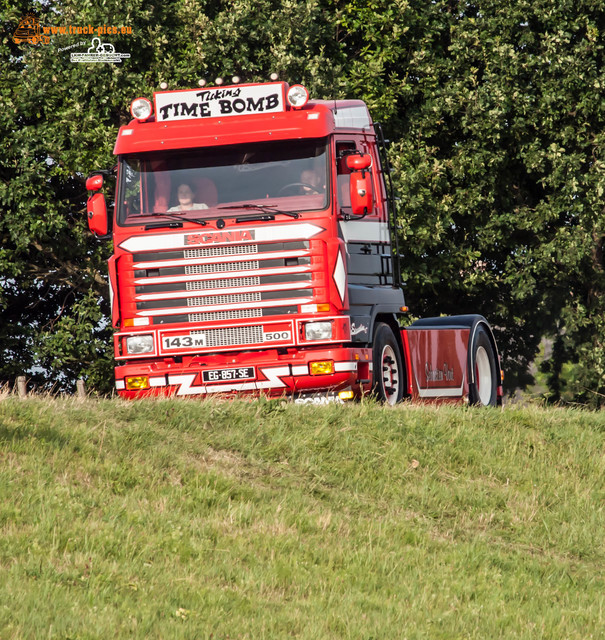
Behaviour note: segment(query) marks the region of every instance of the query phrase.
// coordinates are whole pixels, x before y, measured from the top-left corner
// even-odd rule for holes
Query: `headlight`
[[[153,108],[151,103],[148,99],[144,98],[136,98],[131,104],[131,113],[132,117],[138,120],[144,120],[148,118],[153,112]]]
[[[153,351],[153,336],[146,334],[144,335],[136,335],[128,337],[126,341],[127,351],[130,354],[139,354],[148,353]]]
[[[288,89],[287,96],[288,103],[295,108],[300,108],[304,106],[307,102],[309,98],[309,94],[305,87],[301,85],[293,85]]]
[[[305,340],[328,340],[332,338],[332,322],[326,321],[321,322],[310,322],[305,324]]]

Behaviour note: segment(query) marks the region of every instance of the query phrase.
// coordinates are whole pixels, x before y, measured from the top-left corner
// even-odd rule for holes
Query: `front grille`
[[[212,312],[188,314],[187,318],[189,322],[195,323],[208,322],[213,322],[229,320],[234,320],[248,318],[262,317],[263,313],[262,309],[253,308],[255,309],[229,310]]]
[[[219,295],[188,298],[187,301],[187,305],[192,307],[228,304],[234,304],[256,302],[261,301],[261,292],[246,292],[248,293],[235,294]]]
[[[236,278],[222,279],[218,280],[196,281],[186,282],[186,290],[190,291],[238,287],[249,287],[261,285],[259,276],[251,276],[253,277]]]
[[[311,265],[310,242],[294,240],[273,242],[235,243],[223,246],[209,245],[167,250],[151,250],[133,254],[133,269],[136,311],[152,318],[152,324],[165,325],[191,323],[215,323],[220,326],[208,330],[207,349],[232,345],[262,344],[262,331],[257,328],[240,328],[227,326],[271,317],[296,314],[299,305],[314,300],[313,274],[318,268]]]
[[[254,270],[259,268],[259,261],[248,261],[212,264],[190,265],[185,266],[185,275],[196,275],[212,273],[223,273],[244,270]]]
[[[209,247],[193,249],[186,249],[184,252],[184,257],[190,259],[194,258],[213,257],[226,256],[244,254],[251,254],[258,253],[258,245],[228,245],[230,246],[214,247]]]
[[[204,334],[206,338],[206,347],[210,348],[223,347],[227,347],[235,345],[257,344],[263,342],[263,330],[261,325],[254,326],[213,329],[202,331],[192,331],[191,334]]]

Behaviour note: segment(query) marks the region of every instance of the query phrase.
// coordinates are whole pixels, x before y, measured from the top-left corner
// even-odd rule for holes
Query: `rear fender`
[[[451,316],[421,319],[404,329],[410,350],[412,389],[412,396],[424,399],[459,399],[468,397],[470,385],[474,384],[475,371],[471,361],[471,347],[478,328],[483,327],[489,337],[499,369],[499,357],[494,336],[488,322],[482,315],[469,315]],[[501,386],[498,386],[498,398],[502,395]]]

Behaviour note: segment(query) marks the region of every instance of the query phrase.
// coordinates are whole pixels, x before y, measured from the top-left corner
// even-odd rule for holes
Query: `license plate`
[[[202,376],[203,382],[219,382],[248,379],[255,379],[255,371],[254,367],[243,367],[241,368],[237,368],[217,370],[206,370],[202,372]]]
[[[179,349],[197,347],[206,347],[206,342],[205,335],[201,334],[193,334],[195,335],[173,336],[167,336],[162,338],[162,344],[164,349]]]

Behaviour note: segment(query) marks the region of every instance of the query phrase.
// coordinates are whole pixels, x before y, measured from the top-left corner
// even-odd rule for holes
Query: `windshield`
[[[211,218],[228,215],[253,215],[257,209],[270,208],[285,212],[318,210],[327,207],[328,162],[326,140],[293,140],[289,141],[153,153],[121,157],[121,185],[117,220],[122,224],[142,224],[144,218],[166,214],[187,218]]]

